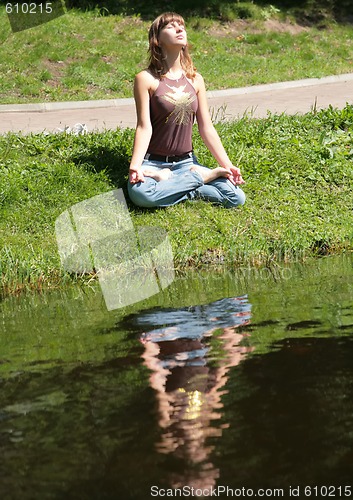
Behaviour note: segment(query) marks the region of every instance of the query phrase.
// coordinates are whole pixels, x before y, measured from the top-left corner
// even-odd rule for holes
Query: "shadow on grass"
[[[122,189],[129,209],[136,213],[150,212],[156,210],[138,207],[131,202],[128,193],[127,186],[131,153],[131,149],[133,141],[133,131],[128,129],[114,132],[99,134],[99,138],[93,141],[94,135],[81,136],[78,140],[79,147],[73,150],[69,158],[74,163],[78,166],[83,166],[96,173],[104,172],[109,181],[114,189]]]

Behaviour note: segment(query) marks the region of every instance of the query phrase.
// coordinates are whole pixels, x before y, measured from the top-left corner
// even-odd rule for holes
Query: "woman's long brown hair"
[[[149,31],[149,45],[150,59],[148,68],[155,77],[160,79],[162,77],[168,72],[161,47],[159,45],[159,36],[162,29],[168,24],[173,21],[175,21],[185,26],[185,22],[182,16],[173,12],[166,12],[157,17],[152,24]],[[196,70],[194,66],[188,49],[188,45],[182,48],[181,57],[181,65],[187,77],[193,80],[196,74]]]

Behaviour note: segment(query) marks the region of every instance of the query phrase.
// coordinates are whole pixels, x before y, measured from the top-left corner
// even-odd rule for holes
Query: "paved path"
[[[353,104],[353,74],[347,74],[317,79],[310,79],[219,91],[208,91],[209,104],[214,118],[222,118],[231,119],[240,117],[249,112],[253,117],[265,117],[267,112],[292,114],[309,112],[314,106],[318,109],[326,108],[330,105],[341,109],[348,103]],[[0,135],[9,131],[28,133],[53,132],[66,126],[71,127],[77,123],[85,123],[89,131],[109,129],[115,129],[119,127],[134,127],[136,122],[135,108],[133,99],[115,99],[110,100],[70,102],[20,105],[0,105]]]

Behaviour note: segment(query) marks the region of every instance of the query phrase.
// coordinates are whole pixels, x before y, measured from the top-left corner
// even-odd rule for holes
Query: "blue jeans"
[[[143,160],[142,169],[157,170],[165,168],[169,168],[172,172],[172,176],[166,180],[157,181],[150,177],[145,177],[145,181],[132,184],[128,181],[128,191],[131,201],[137,206],[150,208],[155,207],[165,207],[173,205],[186,200],[191,200],[202,199],[231,208],[236,207],[245,203],[245,194],[239,187],[235,186],[226,178],[220,177],[205,185],[199,173],[195,171],[191,172],[190,168],[195,165],[203,168],[209,170],[208,168],[201,165],[197,162],[196,157],[192,155],[188,158],[176,163],[168,163],[159,161]]]

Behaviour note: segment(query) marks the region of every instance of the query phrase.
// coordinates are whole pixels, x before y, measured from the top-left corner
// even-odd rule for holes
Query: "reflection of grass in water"
[[[239,280],[237,272],[212,273],[204,271],[186,271],[162,292],[139,303],[108,313],[100,289],[97,285],[69,287],[62,291],[43,292],[39,295],[26,294],[21,297],[9,297],[1,303],[0,318],[2,326],[0,371],[4,375],[12,371],[46,369],[54,366],[63,361],[70,363],[83,362],[88,360],[113,359],[141,351],[137,339],[147,326],[137,326],[134,317],[144,311],[165,310],[166,315],[169,311],[195,304],[209,304],[225,297],[236,297],[246,292],[252,311],[248,324],[230,328],[229,338],[242,335],[242,342],[234,342],[235,347],[254,348],[253,352],[246,352],[243,359],[277,348],[276,342],[287,338],[315,336],[326,337],[350,336],[352,332],[353,316],[351,305],[353,300],[352,260],[348,257],[331,257],[292,266],[292,280],[265,280],[255,274],[251,279]],[[208,347],[207,362],[211,367],[219,367],[227,357],[223,328],[216,328],[210,335],[205,336],[202,342]],[[290,329],[290,325],[299,327]],[[208,328],[212,329],[212,321]]]

